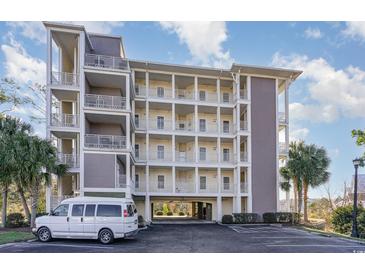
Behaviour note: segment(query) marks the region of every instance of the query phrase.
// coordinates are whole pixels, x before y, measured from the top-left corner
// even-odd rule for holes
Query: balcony
[[[241,89],[240,92],[240,99],[243,100],[248,100],[248,94],[247,89]]]
[[[217,103],[218,100],[216,99],[218,98],[216,93],[208,92],[201,92],[203,91],[199,92],[199,99],[198,97],[199,102],[216,103]]]
[[[85,66],[93,67],[98,68],[104,69],[119,70],[128,70],[129,68],[128,62],[127,60],[120,57],[90,54],[86,53],[88,54],[85,54]]]
[[[216,193],[217,191],[217,183],[215,182],[213,183],[207,183],[204,185],[200,184],[199,187],[198,192],[201,193]]]
[[[180,151],[176,151],[175,154],[175,161],[181,163],[191,163],[195,162],[195,156],[193,151],[185,152]]]
[[[85,147],[89,148],[98,149],[115,149],[120,150],[127,149],[126,136],[103,135],[88,134],[86,134],[85,137]]]
[[[247,182],[240,182],[240,193],[248,193],[248,186]]]
[[[236,158],[234,154],[232,153],[222,153],[221,156],[221,163],[233,163],[235,162],[235,158]]]
[[[176,97],[175,95],[176,100],[187,101],[193,101],[195,99],[194,96],[194,91],[181,89],[176,89],[175,91],[176,95]]]
[[[279,112],[278,115],[279,123],[284,124],[286,124],[287,123],[286,118],[285,112]]]
[[[279,145],[279,154],[288,154],[288,149],[286,143],[282,142],[280,142]]]
[[[193,181],[183,180],[176,180],[175,183],[175,189],[176,193],[195,193],[195,183]]]
[[[222,182],[222,187],[221,191],[222,193],[226,193],[233,194],[234,192],[234,190],[233,183],[231,182],[228,183]]]
[[[136,161],[139,162],[141,162],[146,161],[146,157],[145,153],[140,150],[136,150],[133,148],[132,147],[132,152]]]
[[[79,74],[64,72],[57,72],[53,71],[51,74],[51,85],[59,86],[74,87],[79,87]]]
[[[162,151],[149,151],[149,159],[150,161],[163,162],[171,162],[172,160],[172,154],[170,152]]]
[[[63,164],[68,166],[70,168],[79,168],[79,155],[75,154],[70,154],[58,153],[57,156],[57,161],[59,164]]]
[[[149,182],[150,192],[165,193],[170,193],[172,192],[172,183],[170,182],[171,184],[167,184],[167,183],[165,180],[163,183],[155,180],[150,180]]]
[[[135,181],[134,186],[134,188],[136,192],[142,192],[146,191],[146,183],[145,181],[140,179],[139,181]]]
[[[51,126],[57,127],[74,128],[79,127],[79,115],[73,114],[63,114],[53,113],[51,119]]]
[[[117,96],[99,95],[93,94],[86,94],[85,97],[85,107],[96,108],[94,109],[115,110],[125,110],[126,108],[126,99],[125,97]]]
[[[139,130],[146,130],[146,121],[145,119],[137,118],[139,119],[134,118],[134,124],[136,129]]]
[[[248,129],[248,122],[246,121],[242,121],[241,119],[240,124],[240,130],[243,131],[249,130]]]
[[[229,93],[223,93],[222,95],[221,93],[221,98],[220,103],[223,104],[233,104],[233,94]]]
[[[229,124],[231,125],[225,126],[224,124],[221,128],[221,134],[224,135],[229,135],[233,134],[234,130],[233,132],[233,125]]]
[[[218,130],[218,128],[217,124],[215,124],[211,123],[213,124],[208,124],[205,126],[199,126],[198,132],[204,134],[217,134]]]
[[[218,162],[218,158],[217,153],[200,153],[199,156],[198,162],[200,163],[213,164]]]
[[[149,119],[149,130],[167,130],[171,131],[172,129],[172,120],[162,119]]]
[[[175,130],[178,132],[194,132],[194,121],[190,121],[180,120],[175,122]]]
[[[246,152],[240,152],[240,161],[243,162],[247,162],[248,160],[248,153]]]
[[[159,87],[149,87],[148,93],[148,97],[150,98],[157,99],[172,99],[172,90],[171,88]]]
[[[135,87],[135,91],[136,97],[146,97],[147,91],[147,89],[145,85],[136,84]]]

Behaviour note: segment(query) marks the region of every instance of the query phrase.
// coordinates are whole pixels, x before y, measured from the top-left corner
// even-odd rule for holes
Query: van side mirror
[[[54,211],[52,210],[51,209],[49,215],[52,216],[54,216]]]

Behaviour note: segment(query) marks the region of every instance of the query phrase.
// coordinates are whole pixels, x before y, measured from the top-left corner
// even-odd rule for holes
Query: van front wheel
[[[37,234],[38,238],[41,242],[46,242],[50,241],[52,237],[51,238],[51,234],[50,230],[46,227],[43,227],[39,229]]]
[[[102,229],[99,234],[99,241],[103,244],[108,244],[112,243],[114,239],[113,232],[109,229]]]

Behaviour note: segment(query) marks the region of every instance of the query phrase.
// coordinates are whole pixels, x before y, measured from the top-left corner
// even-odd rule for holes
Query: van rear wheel
[[[112,243],[114,239],[113,232],[109,229],[102,229],[99,234],[99,241],[103,244],[108,244]]]
[[[46,227],[43,227],[39,229],[37,234],[38,238],[41,242],[47,242],[51,240],[52,239],[50,230]]]

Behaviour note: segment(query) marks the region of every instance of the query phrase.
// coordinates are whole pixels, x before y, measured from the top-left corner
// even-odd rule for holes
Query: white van
[[[54,238],[85,239],[99,239],[101,243],[108,244],[117,238],[123,238],[136,235],[138,231],[138,217],[136,207],[132,199],[120,198],[81,197],[67,199],[62,201],[60,205],[52,211],[49,215],[36,218],[36,228],[31,229],[41,242],[46,242]]]

